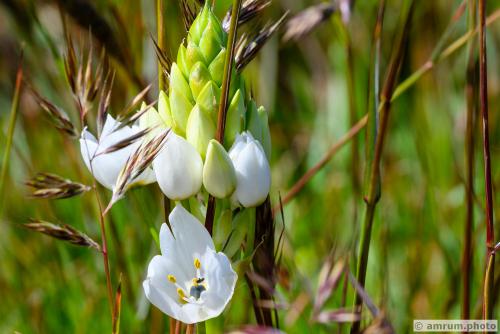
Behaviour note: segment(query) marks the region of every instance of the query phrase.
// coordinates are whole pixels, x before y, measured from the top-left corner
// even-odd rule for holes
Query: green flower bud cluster
[[[204,161],[206,157],[208,145],[211,139],[215,138],[225,58],[226,54],[227,34],[223,29],[220,21],[207,3],[196,18],[189,30],[186,40],[180,45],[176,60],[172,65],[170,73],[170,82],[168,93],[160,92],[158,104],[158,110],[161,120],[178,135],[183,137],[196,148]],[[246,130],[250,131],[256,139],[260,141],[268,157],[270,150],[270,137],[266,111],[262,107],[258,108],[253,100],[247,97],[243,77],[233,69],[229,94],[224,139],[224,148],[229,149],[235,140],[236,135]]]

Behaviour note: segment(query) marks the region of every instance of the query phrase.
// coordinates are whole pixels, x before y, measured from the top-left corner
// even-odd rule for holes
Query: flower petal
[[[199,192],[202,184],[202,175],[203,163],[201,157],[194,147],[183,138],[174,133],[170,133],[165,146],[158,155],[153,162],[153,167],[155,171],[157,181],[163,193],[169,198],[175,200],[185,199]]]
[[[178,318],[182,312],[181,309],[181,305],[178,300],[179,296],[178,295],[176,286],[168,280],[168,275],[174,275],[179,276],[179,279],[185,279],[175,272],[176,268],[176,264],[166,257],[157,255],[153,258],[149,264],[147,277],[143,282],[143,286],[146,296],[151,303],[157,307],[163,312],[172,317]]]
[[[229,260],[223,252],[208,251],[203,258],[203,261],[207,269],[204,273],[206,279],[209,285],[209,287],[202,297],[205,300],[203,304],[206,309],[207,314],[211,317],[215,317],[221,314],[231,299],[233,295],[237,280],[237,274],[232,268]]]
[[[172,228],[175,239],[176,246],[185,254],[189,254],[189,256],[196,256],[200,257],[205,253],[207,248],[213,250],[215,249],[213,241],[210,235],[204,226],[180,204],[177,204],[169,216],[169,220]],[[191,266],[195,258],[191,258],[190,264]]]

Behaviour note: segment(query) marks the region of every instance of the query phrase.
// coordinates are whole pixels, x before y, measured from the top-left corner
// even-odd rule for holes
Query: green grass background
[[[382,197],[376,212],[366,286],[368,294],[387,315],[398,333],[412,332],[412,320],[416,318],[457,319],[460,315],[461,289],[461,256],[465,215],[464,159],[466,113],[465,96],[467,53],[465,46],[438,65],[395,102],[392,108],[382,165]],[[104,271],[100,255],[92,250],[79,248],[24,229],[20,226],[31,217],[69,224],[100,241],[100,235],[94,193],[58,201],[29,199],[23,182],[37,172],[50,172],[91,185],[91,178],[80,157],[78,141],[69,139],[53,128],[28,91],[24,89],[21,98],[0,226],[0,333],[109,333],[111,329],[106,295]],[[271,196],[274,203],[349,129],[347,74],[345,37],[339,16],[335,15],[310,34],[297,42],[282,43],[279,35],[272,38],[243,73],[257,101],[269,110],[273,148],[271,161],[273,178]],[[336,258],[352,257],[354,244],[359,241],[359,227],[364,209],[362,197],[353,189],[351,151],[348,144],[314,177],[296,198],[285,207],[285,236],[279,293],[284,303],[304,306],[297,311],[289,307],[279,311],[282,329],[291,333],[328,333],[338,329],[336,324],[314,324],[310,319],[321,267],[330,253]],[[45,96],[68,112],[76,125],[78,118],[64,74],[62,59],[65,45],[57,1],[6,1],[0,5],[0,121],[2,125],[0,152],[2,156],[20,48],[24,48],[24,68],[27,79]],[[166,318],[150,307],[142,292],[142,283],[149,259],[158,252],[151,234],[163,221],[161,194],[156,184],[132,190],[114,206],[108,218],[112,279],[116,287],[119,273],[123,274],[123,292],[121,327],[123,333],[165,333]],[[157,83],[157,64],[149,33],[156,34],[154,1],[98,1],[92,2],[100,17],[113,29],[110,39],[122,46],[116,53],[130,53],[131,66],[125,67],[114,57],[111,62],[117,71],[111,109],[116,114],[141,88],[131,80],[131,72],[147,82]],[[417,1],[400,77],[406,78],[427,61],[461,0]],[[355,101],[356,114],[359,119],[366,113],[371,42],[378,1],[356,1],[347,30],[353,46]],[[493,190],[500,183],[500,21],[488,27],[487,39]],[[485,247],[484,185],[479,120],[476,127],[475,184],[476,193],[473,236],[472,311],[479,319]],[[219,322],[228,330],[254,321],[249,296],[241,279],[232,303]],[[381,72],[385,72],[396,37],[401,1],[391,0],[387,2],[382,41]],[[178,1],[166,1],[165,33],[170,54],[174,55],[185,34]],[[307,1],[276,0],[255,22],[261,25],[289,10],[291,15],[317,2]],[[68,16],[68,24],[76,42],[88,40],[88,32]],[[467,31],[465,12],[451,36],[451,42]],[[341,287],[335,290],[325,307],[334,308],[341,306]],[[364,134],[358,135],[361,160],[356,161],[361,171],[364,167]],[[230,4],[226,1],[216,1],[216,8],[221,17]],[[498,1],[487,0],[488,14],[500,8]],[[495,212],[500,208],[498,192],[494,190]],[[495,293],[499,294],[499,274],[497,269]],[[100,188],[103,197],[108,200],[111,193]],[[500,233],[500,224],[495,220],[497,240]],[[278,231],[284,222],[278,217]],[[367,325],[372,319],[365,313]],[[500,318],[498,305],[494,314]]]

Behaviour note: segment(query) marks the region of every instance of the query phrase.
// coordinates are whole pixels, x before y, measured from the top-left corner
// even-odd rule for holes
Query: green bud
[[[261,142],[267,157],[269,161],[271,157],[271,147],[272,149],[271,141],[271,137],[268,119],[268,114],[264,107],[262,106],[257,110],[262,128],[262,140]]]
[[[208,23],[205,29],[199,45],[200,50],[207,62],[210,63],[216,56],[220,51],[223,46],[221,37],[218,31],[215,26],[220,23],[213,19],[208,21]]]
[[[245,111],[244,98],[239,89],[234,95],[232,100],[228,108],[226,119],[226,126],[224,136],[224,142],[227,147],[231,147],[234,141],[237,134],[241,133],[245,126]]]
[[[224,47],[210,64],[208,68],[209,72],[210,72],[211,76],[218,86],[222,85],[223,74],[225,61],[226,54],[226,50]]]
[[[164,91],[161,91],[159,95],[158,104],[158,113],[164,124],[168,127],[174,127],[174,125],[170,109],[170,106],[168,97]]]
[[[206,61],[199,47],[194,42],[190,41],[188,41],[186,49],[185,60],[188,68],[192,68],[197,62],[201,62],[206,63]]]
[[[186,98],[182,93],[177,90],[172,90],[170,96],[170,107],[173,120],[174,124],[174,130],[178,135],[184,136],[186,129],[187,122],[189,114],[193,106]]]
[[[234,192],[236,185],[236,173],[232,161],[223,146],[216,140],[211,139],[208,145],[205,162],[203,169],[203,184],[206,190],[212,195],[217,198],[225,198],[229,196]]]
[[[186,79],[189,75],[189,70],[187,66],[186,59],[186,47],[182,44],[181,44],[178,51],[177,58],[177,64],[179,68],[184,75],[184,76]]]
[[[171,68],[170,77],[170,95],[174,90],[183,95],[187,99],[191,102],[194,102],[189,85],[184,76],[179,68],[176,63],[173,63]]]
[[[260,141],[261,141],[261,121],[258,114],[257,109],[257,107],[255,102],[252,98],[252,100],[250,100],[247,106],[246,121],[246,129],[251,132],[254,138]]]
[[[210,116],[197,105],[192,109],[187,122],[186,133],[186,137],[187,141],[193,145],[199,153],[203,159],[207,151],[207,147],[211,139],[214,138],[216,130],[214,123],[210,117]]]
[[[211,11],[208,4],[206,4],[203,8],[199,15],[196,17],[191,26],[189,30],[189,37],[194,43],[199,44],[201,37],[209,19],[209,15]]]
[[[265,152],[268,159],[270,158],[271,147],[271,143],[270,134],[267,117],[267,113],[263,107],[257,108],[253,99],[248,104],[246,123],[247,130],[250,131],[254,138],[260,142]]]
[[[149,128],[153,129],[146,136],[146,138],[150,138],[160,131],[163,126],[164,128],[164,122],[163,122],[155,108],[151,107],[140,117],[139,121],[139,125],[141,129],[145,129]],[[140,109],[142,112],[148,106],[143,102]]]
[[[198,62],[192,67],[191,72],[189,78],[189,85],[191,89],[192,94],[196,100],[201,90],[203,89],[207,82],[211,81],[211,76],[206,66],[202,62]]]
[[[220,99],[221,89],[212,81],[208,81],[202,90],[199,94],[196,101],[198,105],[202,108],[215,120],[217,116],[219,103]]]

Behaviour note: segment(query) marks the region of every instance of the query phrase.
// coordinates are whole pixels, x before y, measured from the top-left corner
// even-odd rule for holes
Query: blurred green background
[[[461,298],[461,264],[465,218],[465,156],[467,47],[462,47],[421,78],[393,104],[382,164],[382,197],[376,212],[366,286],[369,296],[384,312],[398,333],[412,332],[412,319],[459,319]],[[90,185],[92,180],[80,157],[79,144],[55,129],[27,89],[22,90],[0,226],[0,333],[109,333],[111,328],[106,297],[104,272],[100,255],[92,250],[75,247],[21,227],[31,217],[71,225],[100,241],[94,193],[55,201],[28,198],[24,182],[38,172],[49,172]],[[350,128],[347,42],[351,41],[352,55],[353,109],[358,120],[366,113],[372,38],[379,0],[355,1],[349,21],[345,25],[337,13],[299,41],[282,42],[283,28],[272,38],[243,72],[256,100],[269,111],[273,148],[271,163],[273,176],[271,198],[274,204]],[[155,1],[97,1],[3,0],[0,5],[0,121],[2,125],[0,152],[3,157],[17,66],[23,48],[25,77],[39,92],[67,112],[76,125],[80,123],[64,73],[63,57],[66,46],[60,17],[64,16],[76,45],[89,40],[87,16],[91,18],[94,47],[99,51],[104,45],[117,72],[111,104],[112,114],[122,109],[146,84],[153,83],[152,96],[156,96],[157,64],[151,35],[156,36]],[[357,137],[359,157],[353,161],[350,144],[341,149],[284,209],[285,235],[277,301],[286,306],[278,311],[283,331],[293,333],[337,331],[337,323],[317,324],[310,318],[317,291],[319,273],[327,257],[354,259],[364,207],[361,193],[351,178],[355,170],[361,183],[364,160],[364,129]],[[127,196],[115,205],[108,216],[111,270],[115,287],[120,271],[123,275],[122,333],[164,333],[168,320],[148,304],[141,287],[149,259],[158,252],[151,234],[163,221],[162,196],[156,184],[128,191]],[[428,60],[462,0],[417,1],[400,76],[404,80]],[[484,186],[479,118],[475,127],[475,186],[471,304],[473,318],[480,318],[480,297],[484,272],[485,237]],[[497,19],[489,28],[487,36],[491,150],[494,191],[500,181],[500,24]],[[235,297],[220,321],[228,331],[254,321],[244,280],[240,280]],[[382,37],[381,76],[382,80],[398,33],[401,1],[387,1]],[[185,33],[179,1],[165,1],[165,32],[168,54],[175,55]],[[319,2],[295,0],[276,0],[246,29],[255,29],[289,11],[289,17]],[[447,45],[467,32],[467,9],[451,30]],[[338,285],[325,307],[342,307],[342,284]],[[231,1],[215,1],[216,11],[222,19]],[[500,10],[499,1],[487,0],[487,14]],[[495,284],[496,299],[500,294],[500,276],[497,269]],[[78,11],[78,3],[94,9],[94,13]],[[495,209],[500,209],[498,191],[494,192]],[[281,217],[277,217],[277,232],[284,226]],[[107,202],[111,193],[99,189]],[[500,223],[496,221],[496,236],[500,235]],[[366,325],[373,319],[365,311]],[[495,307],[496,319],[500,318],[499,306]]]

